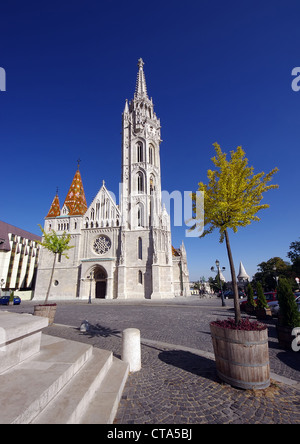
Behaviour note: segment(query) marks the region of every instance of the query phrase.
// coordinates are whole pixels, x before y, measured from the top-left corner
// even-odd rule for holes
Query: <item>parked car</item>
[[[226,290],[225,292],[224,290],[224,294],[223,292],[225,298],[227,299],[229,298],[233,298],[233,290]],[[243,290],[239,290],[238,292],[239,294],[239,298],[244,298],[245,296],[245,292]],[[221,293],[220,294],[221,296]]]
[[[272,309],[270,304],[274,302],[278,304],[277,297],[277,293],[273,291],[269,292],[265,292],[264,294],[266,298],[267,303],[270,307],[272,312]],[[242,311],[245,310],[245,307],[247,303],[247,299],[243,300],[245,301],[240,302],[240,308]],[[254,297],[254,301],[256,302],[257,298],[258,297]]]
[[[279,302],[277,301],[273,301],[269,303],[268,304],[271,310],[273,316],[278,316],[279,308]],[[300,294],[298,291],[297,293],[295,293],[296,301],[298,308],[299,313],[300,311]]]
[[[277,292],[273,291],[269,292],[265,292],[264,294],[266,298],[268,304],[273,301],[277,301]]]
[[[9,305],[10,296],[3,296],[1,297],[0,298],[0,305]],[[21,302],[21,298],[18,296],[14,296],[13,300],[13,304],[15,305],[19,305]]]
[[[270,301],[272,302],[268,303],[269,307],[271,310],[272,316],[278,316],[279,308],[279,302],[277,301]]]

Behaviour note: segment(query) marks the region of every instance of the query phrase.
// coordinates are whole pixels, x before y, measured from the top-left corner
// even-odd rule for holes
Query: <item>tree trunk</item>
[[[55,265],[56,261],[56,257],[57,253],[54,253],[54,257],[53,264],[51,272],[50,280],[46,295],[45,301],[44,304],[46,304],[47,303],[50,292],[52,282],[54,273]]]
[[[232,281],[233,292],[234,298],[235,319],[235,323],[238,324],[241,320],[241,315],[239,302],[238,291],[235,270],[232,255],[229,239],[228,233],[226,229],[225,231],[225,235],[227,251],[230,265]]]

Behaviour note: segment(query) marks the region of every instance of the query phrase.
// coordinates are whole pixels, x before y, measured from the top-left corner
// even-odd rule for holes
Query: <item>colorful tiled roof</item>
[[[179,251],[181,250],[175,249],[172,245],[172,255],[176,257],[176,256],[180,256],[180,252]]]
[[[60,207],[59,198],[57,194],[56,194],[53,200],[49,211],[46,217],[55,217],[60,216]]]
[[[84,190],[80,173],[79,168],[75,174],[66,198],[64,204],[68,207],[69,211],[69,215],[84,215],[87,210],[87,205]]]

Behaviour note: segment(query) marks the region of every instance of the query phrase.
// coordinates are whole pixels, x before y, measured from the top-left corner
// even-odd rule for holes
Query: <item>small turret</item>
[[[48,213],[46,217],[48,218],[52,218],[55,217],[60,216],[60,204],[58,195],[58,191],[57,191],[55,196],[53,200],[50,208]]]
[[[237,277],[237,278],[239,282],[247,282],[250,278],[248,274],[247,274],[245,269],[241,261],[240,264],[239,269],[239,273]]]

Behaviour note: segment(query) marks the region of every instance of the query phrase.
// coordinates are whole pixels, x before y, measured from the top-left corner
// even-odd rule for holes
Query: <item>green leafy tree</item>
[[[200,181],[198,191],[204,192],[204,208],[197,198],[197,193],[192,193],[193,207],[196,223],[191,229],[200,229],[204,226],[204,230],[200,237],[203,237],[218,228],[220,235],[220,242],[226,241],[226,245],[230,266],[234,296],[235,318],[236,323],[240,322],[241,318],[235,269],[232,254],[229,238],[228,230],[232,229],[235,234],[239,227],[244,227],[260,219],[257,215],[258,211],[269,207],[269,204],[260,204],[264,193],[271,189],[278,188],[278,185],[268,185],[274,174],[278,171],[277,167],[267,174],[263,172],[254,175],[254,168],[248,166],[248,160],[245,156],[245,153],[241,147],[237,147],[236,151],[231,151],[231,157],[228,161],[225,153],[223,153],[219,145],[215,143],[216,156],[211,159],[217,169],[213,171],[208,169],[207,175],[209,181],[207,185]]]
[[[44,303],[46,304],[48,300],[52,283],[57,256],[63,255],[67,258],[69,258],[66,252],[75,246],[69,246],[69,244],[71,237],[69,233],[68,236],[65,232],[61,235],[59,237],[53,229],[50,233],[45,233],[45,231],[40,224],[39,226],[43,234],[43,238],[42,241],[38,241],[39,244],[53,254],[53,263],[51,273],[50,280],[46,295],[45,301]]]
[[[293,286],[295,289],[299,289],[299,286],[296,285],[295,280],[296,277],[300,278],[300,256],[294,260],[294,261],[291,267],[292,273],[293,282]]]
[[[295,262],[297,258],[300,258],[300,241],[295,241],[290,244],[290,251],[286,254],[293,263]]]
[[[292,263],[291,268],[291,279],[292,279],[291,283],[293,288],[296,289],[300,289],[300,286],[296,284],[295,278],[299,278],[300,276],[300,241],[295,241],[290,244],[290,250],[287,254]]]
[[[277,282],[279,278],[286,278],[294,290],[298,288],[294,277],[298,277],[300,274],[300,256],[295,259],[292,265],[278,257],[274,257],[265,262],[261,262],[258,266],[258,270],[253,277],[253,283],[260,282],[265,290],[266,291],[272,291],[276,290],[277,286]]]
[[[291,287],[289,282],[284,278],[279,279],[277,295],[278,295],[278,299],[280,310],[280,323],[284,326],[293,328],[296,327],[300,327],[300,314],[298,310],[297,304]]]
[[[210,277],[208,278],[208,282],[210,286],[210,287],[215,293],[220,291],[221,285],[220,287],[221,283],[218,275],[217,273],[216,277]]]

